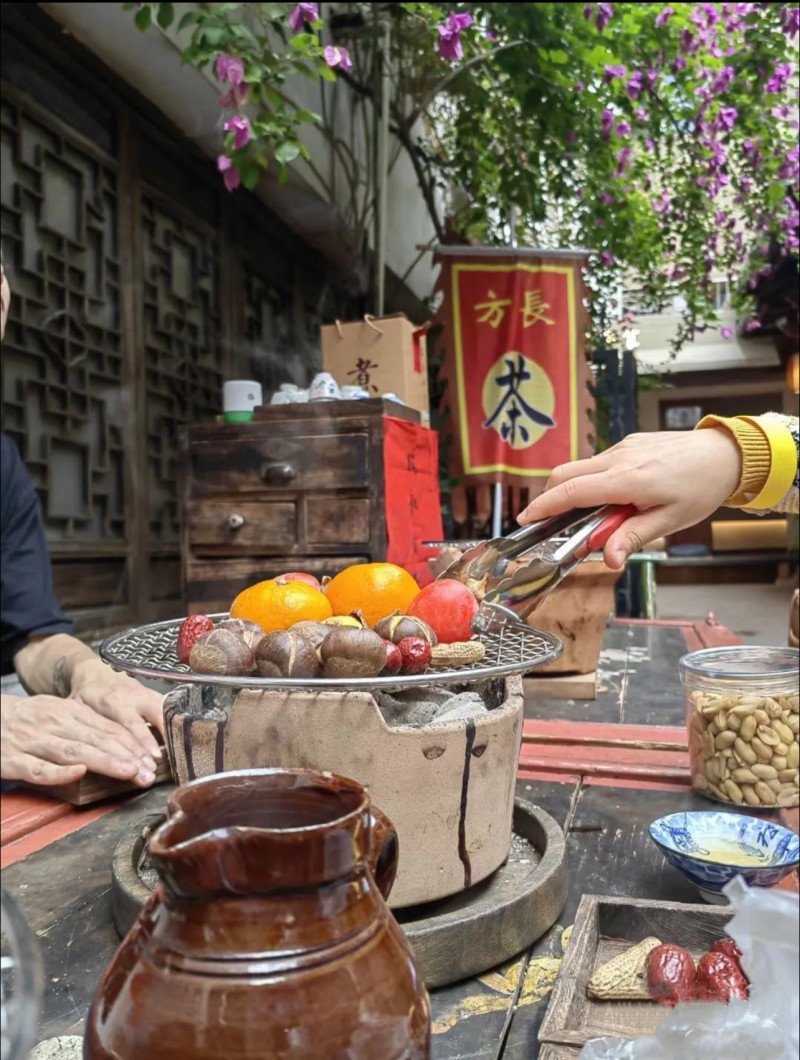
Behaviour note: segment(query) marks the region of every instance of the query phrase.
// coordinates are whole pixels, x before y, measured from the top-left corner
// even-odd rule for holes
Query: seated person
[[[162,754],[148,723],[163,731],[162,697],[129,677],[115,673],[91,649],[72,635],[73,626],[57,604],[52,587],[50,563],[36,492],[13,442],[2,434],[0,510],[0,660],[3,676],[15,670],[29,697],[5,694],[0,697],[0,775],[2,779],[56,786],[76,781],[89,771],[147,786],[155,780],[156,761]],[[11,297],[4,268],[0,277],[0,339],[4,334]]]

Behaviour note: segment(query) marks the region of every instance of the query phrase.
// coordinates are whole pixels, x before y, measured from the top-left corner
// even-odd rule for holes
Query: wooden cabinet
[[[236,593],[254,582],[290,570],[301,570],[318,575],[331,574],[355,562],[385,559],[387,548],[385,507],[384,414],[418,423],[420,414],[396,403],[372,400],[262,407],[251,424],[192,426],[184,434],[181,456],[182,544],[184,590],[188,611],[226,611]]]

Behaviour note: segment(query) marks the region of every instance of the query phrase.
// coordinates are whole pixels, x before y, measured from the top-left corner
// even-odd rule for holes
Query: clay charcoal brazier
[[[433,723],[425,726],[388,725],[370,692],[234,691],[208,686],[178,686],[165,701],[166,735],[173,775],[179,783],[221,771],[273,767],[308,768],[351,777],[367,787],[373,803],[392,819],[399,836],[400,860],[389,905],[399,908],[444,898],[486,878],[504,862],[510,849],[515,783],[522,732],[523,703],[519,677],[489,681],[480,691],[491,709],[474,718]]]

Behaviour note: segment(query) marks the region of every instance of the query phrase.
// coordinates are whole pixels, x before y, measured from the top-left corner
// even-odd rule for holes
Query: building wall
[[[2,353],[2,425],[17,443],[40,494],[59,596],[84,631],[173,616],[182,612],[178,550],[177,455],[183,423],[213,418],[219,411],[224,377],[258,378],[268,391],[284,380],[305,380],[315,367],[321,319],[352,314],[353,306],[335,265],[306,243],[258,198],[247,193],[226,194],[205,156],[148,103],[32,4],[6,4],[3,11],[0,146],[3,251],[12,289],[10,318]],[[89,5],[96,13],[117,5]]]

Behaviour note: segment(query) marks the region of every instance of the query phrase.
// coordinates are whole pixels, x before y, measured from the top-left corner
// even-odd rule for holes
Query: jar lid
[[[797,675],[800,664],[800,650],[791,647],[739,645],[705,649],[687,654],[680,659],[680,670],[682,675],[687,672],[717,678],[777,678]]]

